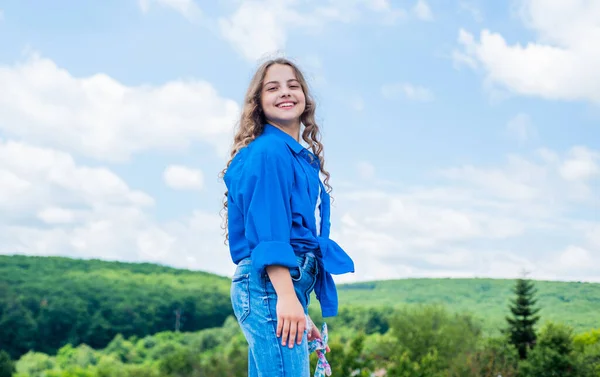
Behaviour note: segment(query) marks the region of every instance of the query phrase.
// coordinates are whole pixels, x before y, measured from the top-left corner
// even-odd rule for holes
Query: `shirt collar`
[[[284,140],[287,144],[296,154],[300,154],[305,148],[297,141],[291,136],[285,132],[278,128],[272,125],[267,123],[265,126],[263,133],[266,134],[271,134],[276,136]]]

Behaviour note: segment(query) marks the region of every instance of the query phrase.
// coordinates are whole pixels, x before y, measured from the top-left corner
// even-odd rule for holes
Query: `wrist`
[[[291,289],[293,290],[284,290],[281,292],[279,292],[277,293],[278,299],[283,300],[289,301],[290,300],[296,300],[298,299],[296,295],[295,290]]]

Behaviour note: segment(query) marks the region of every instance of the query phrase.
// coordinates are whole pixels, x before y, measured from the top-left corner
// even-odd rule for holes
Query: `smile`
[[[294,107],[295,105],[295,103],[291,102],[284,102],[279,104],[278,103],[277,107],[283,109],[289,109]]]

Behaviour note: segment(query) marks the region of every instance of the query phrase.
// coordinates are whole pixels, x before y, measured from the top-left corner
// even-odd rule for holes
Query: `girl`
[[[261,65],[252,79],[246,95],[238,130],[235,136],[230,160],[222,173],[227,189],[224,208],[226,212],[226,237],[229,243],[231,257],[237,267],[232,279],[231,296],[233,310],[249,345],[249,376],[280,377],[309,377],[309,356],[307,340],[320,337],[320,333],[307,315],[311,292],[315,290],[324,317],[337,315],[337,294],[331,274],[354,272],[354,262],[335,242],[329,239],[330,221],[329,173],[324,170],[323,147],[319,139],[319,128],[315,121],[315,104],[309,93],[306,81],[297,66],[288,60],[280,58],[268,61]],[[302,138],[313,152],[299,144],[302,125]],[[320,171],[325,176],[324,183],[320,178]]]

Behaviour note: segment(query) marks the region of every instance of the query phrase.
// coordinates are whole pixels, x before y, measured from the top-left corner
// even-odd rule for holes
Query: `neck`
[[[297,141],[299,142],[300,132],[300,122],[297,122],[289,124],[281,123],[270,121],[268,122],[291,136]]]

